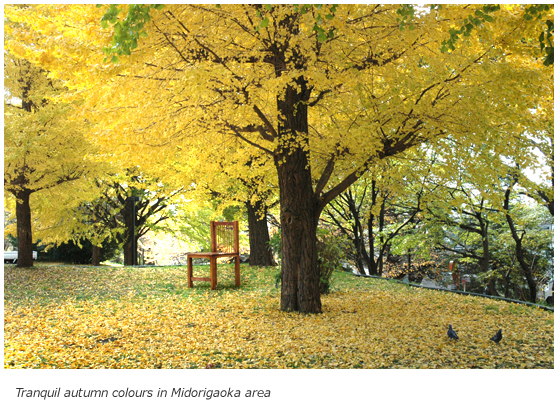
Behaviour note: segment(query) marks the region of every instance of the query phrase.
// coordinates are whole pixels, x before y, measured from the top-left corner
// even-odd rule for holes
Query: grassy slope
[[[279,310],[280,290],[274,288],[275,269],[241,267],[242,287],[235,290],[231,265],[219,265],[219,290],[211,291],[207,282],[197,282],[194,289],[186,288],[186,267],[162,268],[104,268],[61,266],[40,266],[25,270],[5,266],[4,322],[5,368],[525,368],[553,368],[554,336],[553,313],[516,304],[415,288],[381,280],[358,278],[345,273],[335,273],[333,293],[322,298],[324,313],[319,315],[284,313]],[[460,337],[458,342],[449,341],[445,333],[450,322]],[[500,327],[505,335],[499,346],[488,340]],[[197,271],[208,271],[208,267],[196,267]]]

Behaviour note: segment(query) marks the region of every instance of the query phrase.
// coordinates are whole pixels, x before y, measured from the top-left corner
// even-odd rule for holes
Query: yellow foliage
[[[329,24],[337,29],[335,39],[321,44],[316,43],[312,12],[298,17],[296,35],[276,23],[293,10],[291,6],[274,6],[269,26],[256,33],[248,22],[257,21],[256,9],[245,5],[169,5],[154,14],[145,28],[148,34],[130,56],[122,56],[120,65],[104,64],[101,47],[109,44],[111,31],[99,27],[103,9],[90,5],[68,5],[6,6],[5,15],[16,24],[8,26],[8,47],[19,55],[36,62],[67,83],[86,103],[78,114],[87,118],[97,127],[96,142],[108,151],[118,153],[123,162],[140,162],[144,167],[158,169],[165,163],[176,162],[197,171],[198,180],[215,175],[219,158],[231,159],[232,153],[225,149],[243,147],[238,159],[259,152],[245,141],[256,143],[261,150],[275,151],[287,140],[264,138],[251,126],[266,129],[263,117],[278,131],[277,98],[302,75],[312,89],[311,102],[324,93],[318,104],[308,111],[309,137],[300,136],[293,144],[309,149],[313,174],[317,178],[332,155],[337,160],[330,188],[358,166],[382,152],[389,139],[403,140],[406,133],[414,132],[413,142],[430,141],[457,150],[456,157],[471,151],[470,144],[497,147],[504,135],[536,130],[532,111],[553,94],[551,72],[533,57],[538,25],[523,20],[520,6],[510,5],[498,12],[493,23],[480,26],[475,35],[460,41],[453,53],[440,53],[440,45],[452,27],[458,27],[472,11],[462,5],[449,5],[436,12],[417,14],[416,29],[399,31],[397,5],[340,5]],[[268,60],[272,49],[268,39],[273,39],[285,49],[286,69],[277,74]],[[229,167],[234,175],[259,171],[261,176],[274,174],[269,164],[262,169],[248,167],[240,160]],[[521,155],[518,145],[499,146],[499,153]],[[304,57],[298,67],[288,59],[296,53]],[[362,62],[373,57],[378,61],[361,70]],[[199,59],[206,52],[210,57]]]

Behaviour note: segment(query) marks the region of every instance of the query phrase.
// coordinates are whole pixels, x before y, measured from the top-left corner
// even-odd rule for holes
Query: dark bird
[[[452,328],[452,326],[450,323],[449,328],[447,334],[450,339],[457,340],[459,339],[456,333]]]
[[[490,339],[498,344],[499,344],[500,340],[501,342],[502,336],[502,329],[499,329],[497,333],[491,338]]]

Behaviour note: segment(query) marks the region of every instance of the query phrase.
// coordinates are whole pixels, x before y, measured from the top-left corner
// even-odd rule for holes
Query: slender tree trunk
[[[18,254],[17,267],[33,267],[32,234],[30,200],[31,191],[24,189],[15,193],[16,201],[17,238],[18,242]]]
[[[361,275],[366,275],[366,271],[363,265],[370,266],[370,260],[366,252],[366,248],[364,245],[364,236],[362,236],[362,230],[359,230],[359,227],[355,224],[353,227],[353,233],[355,238],[354,242],[356,253],[356,257],[355,261],[358,270]],[[368,274],[370,274],[370,270],[368,270]]]
[[[368,268],[370,264],[369,260],[369,256],[366,250],[363,229],[360,217],[360,210],[357,206],[351,190],[349,189],[346,196],[342,196],[344,201],[348,207],[353,220],[352,229],[356,254],[355,262],[359,273],[365,275],[366,273],[364,266],[365,264]]]
[[[488,236],[488,222],[484,222],[479,218],[482,234],[482,239],[483,253],[482,258],[480,262],[481,269],[484,273],[490,270],[490,254]]]
[[[496,280],[493,276],[489,281],[488,286],[488,288],[490,295],[495,296],[500,296],[496,289]]]
[[[535,303],[537,298],[537,285],[530,266],[526,260],[523,253],[522,241],[523,235],[519,237],[513,219],[509,213],[510,207],[509,202],[511,193],[513,186],[517,183],[517,179],[515,179],[506,190],[505,195],[504,206],[503,208],[506,214],[506,219],[515,243],[515,255],[525,276],[529,289],[530,294],[529,298],[531,302]]]
[[[487,272],[491,270],[490,263],[490,253],[488,237],[488,228],[489,222],[483,219],[481,214],[477,213],[477,218],[481,232],[483,252],[482,257],[479,262],[482,272]],[[488,286],[489,293],[493,296],[500,296],[496,288],[496,278],[492,277],[489,281]]]
[[[368,267],[369,275],[378,276],[378,271],[377,262],[375,258],[375,240],[373,224],[374,219],[374,215],[371,213],[369,213],[369,217],[367,223],[368,235],[369,257],[366,261]],[[371,192],[374,193],[374,191]]]
[[[135,217],[134,212],[134,205],[132,201],[126,200],[124,208],[122,210],[125,226],[125,241],[123,246],[124,258],[124,266],[130,266],[135,265],[138,263],[134,261],[134,245],[137,245],[137,238],[135,243],[133,242],[134,238],[134,221]]]
[[[93,245],[92,248],[92,265],[95,266],[100,266],[100,261],[101,249],[99,246]]]
[[[272,251],[269,245],[270,239],[266,216],[267,216],[267,209],[262,201],[257,201],[254,205],[249,200],[246,204],[248,219],[248,225],[250,248],[250,257],[249,266],[276,266]],[[263,212],[263,217],[260,219],[262,215],[258,212]]]
[[[384,230],[385,226],[386,204],[386,198],[383,196],[380,210],[379,221],[380,245],[380,249],[378,259],[378,276],[382,276],[383,272],[384,262],[384,257],[386,249],[389,245],[389,236],[386,240]]]
[[[359,212],[357,209],[352,197],[348,199],[349,208],[353,217],[354,222],[353,227],[354,242],[357,253],[357,265],[358,269],[361,274],[365,274],[364,263],[368,268],[370,265],[370,259],[368,254],[366,250],[363,230]]]
[[[127,266],[132,266],[134,265],[133,258],[133,254],[132,243],[133,242],[129,241],[124,244],[123,248],[124,258],[124,265]]]

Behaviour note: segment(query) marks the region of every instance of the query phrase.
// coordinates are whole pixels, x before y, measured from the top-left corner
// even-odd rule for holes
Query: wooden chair
[[[193,281],[209,281],[211,284],[211,289],[216,289],[217,281],[217,259],[223,257],[235,257],[235,287],[240,287],[240,265],[239,242],[239,235],[238,222],[219,222],[211,221],[211,252],[196,252],[187,254],[188,287],[193,288]],[[192,258],[208,258],[210,261],[210,277],[193,277]]]

